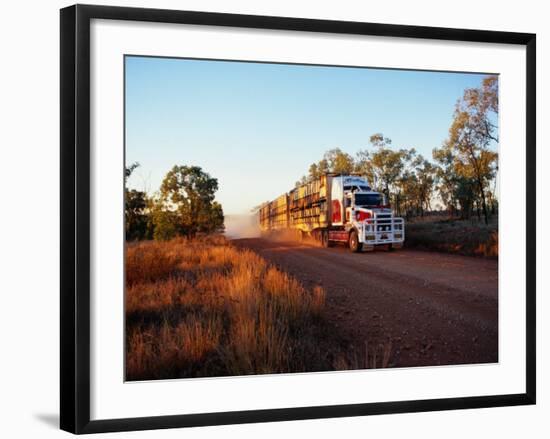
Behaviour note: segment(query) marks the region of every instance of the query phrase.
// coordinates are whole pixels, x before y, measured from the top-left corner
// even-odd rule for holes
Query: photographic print
[[[498,227],[499,195],[498,162],[498,74],[466,73],[135,56],[125,55],[125,374],[128,381],[491,363],[498,363]]]

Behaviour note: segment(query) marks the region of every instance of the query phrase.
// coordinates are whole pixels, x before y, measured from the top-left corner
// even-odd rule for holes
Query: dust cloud
[[[226,215],[224,220],[225,228],[225,236],[230,239],[247,238],[256,238],[260,236],[260,231],[257,214],[242,214],[240,215]]]

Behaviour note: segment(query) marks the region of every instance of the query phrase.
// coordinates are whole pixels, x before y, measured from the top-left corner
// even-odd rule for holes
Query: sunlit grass
[[[323,314],[326,293],[319,285],[310,290],[303,287],[297,280],[268,263],[254,252],[235,248],[221,236],[190,240],[178,239],[167,242],[146,242],[128,245],[126,256],[126,375],[129,380],[312,371],[350,368],[352,364],[337,354],[338,349],[328,353],[324,337]]]

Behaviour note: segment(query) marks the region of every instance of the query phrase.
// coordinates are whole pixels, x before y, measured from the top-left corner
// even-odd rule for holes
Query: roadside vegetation
[[[126,184],[125,195],[125,232],[127,241],[134,241],[155,239],[160,241],[169,240],[178,236],[192,237],[198,234],[218,233],[224,230],[224,216],[221,204],[215,201],[215,194],[218,189],[218,181],[198,166],[175,166],[165,175],[159,190],[152,195],[135,189],[129,189]],[[131,176],[140,165],[136,162],[125,168],[125,183]]]
[[[346,352],[323,317],[325,293],[321,286],[307,290],[296,280],[268,263],[254,252],[234,247],[222,235],[211,235],[192,239],[182,238],[162,242],[151,241],[128,244],[126,256],[126,376],[128,380],[142,380],[193,377],[280,373],[350,369],[388,365],[389,353],[378,353],[378,358]]]
[[[431,215],[416,219],[407,223],[405,246],[410,248],[459,254],[469,256],[477,256],[491,258],[498,258],[498,217],[492,216],[488,225],[476,218],[462,219],[437,215]]]

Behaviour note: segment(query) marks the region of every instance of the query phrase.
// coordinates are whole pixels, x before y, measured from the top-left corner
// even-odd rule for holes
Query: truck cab
[[[391,248],[401,248],[404,241],[405,231],[403,218],[395,217],[391,208],[388,203],[384,194],[372,190],[366,179],[358,176],[340,176],[334,178],[332,185],[332,225],[342,227],[345,234],[337,230],[329,234],[329,240],[343,241],[345,237],[352,251],[371,250],[378,245],[385,245]],[[340,208],[344,215],[338,215]]]

